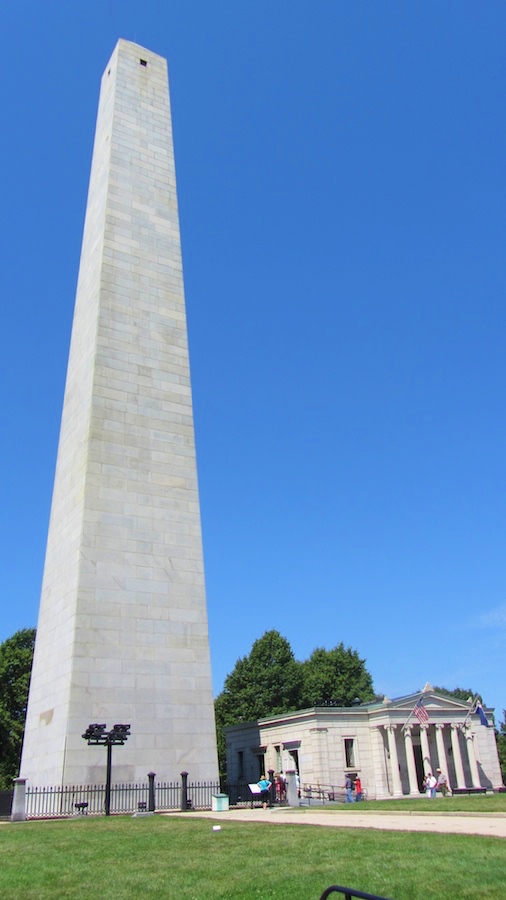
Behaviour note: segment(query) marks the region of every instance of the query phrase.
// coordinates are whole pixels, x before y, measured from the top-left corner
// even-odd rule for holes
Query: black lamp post
[[[130,724],[115,724],[109,732],[106,729],[106,724],[90,724],[85,732],[82,736],[88,743],[88,745],[102,745],[107,747],[107,761],[106,778],[105,801],[105,815],[109,817],[110,813],[111,778],[112,758],[112,745],[123,745],[130,734]]]

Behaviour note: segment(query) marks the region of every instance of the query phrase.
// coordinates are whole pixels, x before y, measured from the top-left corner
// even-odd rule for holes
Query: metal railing
[[[310,806],[312,802],[318,805],[324,805],[328,803],[344,802],[346,797],[346,793],[342,786],[316,784],[318,785],[303,784],[301,791],[301,800],[306,801]]]
[[[105,785],[66,785],[60,786],[28,787],[26,791],[26,812],[27,818],[53,818],[64,817],[77,814],[78,810],[76,803],[80,805],[82,810],[94,815],[103,813],[104,807]],[[83,808],[82,804],[87,804]]]
[[[105,810],[105,784],[94,785],[72,785],[37,787],[26,786],[26,815],[28,819],[66,817],[74,815],[103,815]],[[110,814],[126,814],[149,809],[148,781],[140,784],[120,783],[111,785]],[[187,789],[188,809],[212,809],[212,795],[220,791],[219,782],[188,782]],[[178,810],[182,808],[182,786],[180,782],[167,783],[163,782],[155,784],[155,809],[162,811]]]
[[[155,808],[164,811],[175,810],[181,808],[181,793],[182,787],[180,782],[163,782],[155,784]]]
[[[212,795],[220,792],[220,786],[218,782],[211,783],[189,782],[188,784],[187,795],[189,803],[188,808],[198,810],[211,809],[212,803]]]
[[[239,808],[243,808],[251,806],[253,801],[253,797],[247,783],[233,784],[224,783],[222,786],[222,792],[228,795],[229,799],[229,803],[231,807]]]
[[[26,818],[55,818],[81,814],[100,815],[105,812],[105,784],[33,787],[26,785]],[[232,784],[213,782],[186,782],[186,803],[183,796],[184,786],[183,782],[159,782],[154,785],[154,808],[159,811],[212,809],[212,794],[223,793],[228,794],[230,807],[238,808],[252,806],[255,799],[246,783]],[[110,812],[114,814],[126,814],[149,809],[149,788],[147,781],[139,784],[119,783],[111,785]],[[324,805],[329,803],[344,802],[346,795],[341,786],[302,784],[299,801],[304,804]],[[272,803],[280,802],[274,793]]]

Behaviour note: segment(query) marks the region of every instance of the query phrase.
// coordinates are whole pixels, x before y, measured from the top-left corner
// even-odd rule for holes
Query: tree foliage
[[[276,629],[266,633],[253,644],[250,654],[238,660],[234,668],[225,680],[223,691],[215,700],[215,710],[220,771],[225,772],[225,744],[222,727],[244,721],[249,721],[270,714],[287,712],[297,708],[300,702],[302,677],[299,664],[295,659],[289,643]]]
[[[303,677],[302,706],[309,707],[331,703],[337,706],[350,706],[357,699],[363,702],[372,701],[375,695],[371,676],[365,667],[365,660],[361,659],[356,651],[345,647],[342,642],[331,650],[327,650],[321,647],[315,649],[307,660],[301,664]]]
[[[450,690],[444,687],[434,687],[434,692],[457,699],[463,702],[467,702],[469,698],[478,700],[479,702],[483,702],[482,697],[471,689],[464,689],[457,687],[452,690]]]
[[[35,638],[35,629],[22,629],[0,644],[0,788],[7,789],[12,787],[12,779],[18,775],[24,729]]]
[[[273,713],[281,713],[296,709],[299,704],[301,693],[301,677],[300,666],[295,659],[288,641],[273,629],[266,633],[253,644],[250,654],[238,660],[234,668],[225,680],[223,691],[216,699],[215,706],[220,771],[224,771],[225,750],[223,727],[242,721],[249,721]]]
[[[357,697],[362,701],[373,700],[374,694],[371,677],[357,653],[341,644],[329,651],[318,647],[308,660],[301,663],[295,659],[289,642],[275,629],[266,633],[253,644],[250,654],[238,660],[234,668],[225,680],[223,691],[216,697],[215,710],[220,773],[225,771],[225,743],[223,731],[224,726],[250,721],[273,714],[281,714],[302,708],[331,702],[337,705],[350,706]]]

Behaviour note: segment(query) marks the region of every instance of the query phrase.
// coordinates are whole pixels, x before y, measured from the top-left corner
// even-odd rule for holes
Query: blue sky
[[[267,629],[278,628],[300,660],[318,646],[350,645],[365,658],[377,690],[394,697],[432,684],[475,688],[501,717],[506,701],[504,662],[506,648],[505,463],[505,206],[506,6],[501,2],[370,0],[164,0],[88,0],[87,4],[29,1],[5,4],[0,42],[3,66],[1,367],[2,373],[0,639],[36,623],[100,79],[118,37],[134,40],[169,59],[191,359],[214,685],[217,693],[236,662]]]

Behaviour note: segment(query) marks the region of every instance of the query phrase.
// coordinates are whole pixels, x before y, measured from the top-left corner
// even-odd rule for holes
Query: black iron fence
[[[161,783],[155,783],[155,809],[164,811],[177,810],[181,809],[182,791],[182,784],[179,782],[163,782]],[[211,802],[209,799],[209,808],[211,808]],[[188,788],[192,787],[191,783]]]
[[[203,810],[212,808],[212,795],[220,793],[220,787],[219,783],[193,783],[189,782],[187,792],[187,809]]]
[[[49,786],[37,787],[26,784],[26,815],[27,819],[66,817],[84,815],[102,815],[105,811],[105,784]],[[211,810],[213,795],[223,793],[228,796],[230,807],[241,808],[252,806],[258,797],[254,798],[247,783],[231,784],[212,782],[191,782],[186,779],[176,782],[154,782],[154,809],[158,811],[185,810]],[[110,814],[129,814],[150,809],[149,784],[148,780],[140,784],[121,783],[111,784]],[[310,801],[328,802],[333,795],[328,787],[311,788],[305,785],[303,789],[304,796]],[[5,815],[10,815],[12,792],[8,792],[5,804]],[[186,800],[183,792],[186,788]]]
[[[104,813],[105,801],[105,783],[94,785],[73,785],[38,787],[26,786],[26,818],[55,818],[76,815],[100,815]],[[148,782],[139,784],[121,783],[111,785],[110,814],[130,813],[147,810],[149,806]],[[187,786],[187,809],[212,809],[212,794],[220,793],[219,783],[189,782]],[[178,810],[182,808],[182,784],[178,782],[171,783],[162,782],[155,784],[155,809],[162,811]]]
[[[240,808],[251,806],[253,802],[253,797],[249,788],[248,784],[243,783],[239,784],[228,784],[224,783],[222,787],[223,793],[227,794],[229,798],[229,804],[231,807]]]

